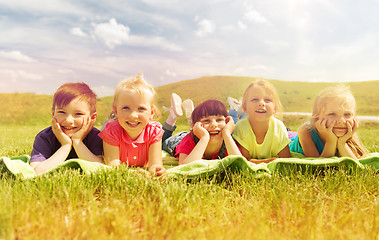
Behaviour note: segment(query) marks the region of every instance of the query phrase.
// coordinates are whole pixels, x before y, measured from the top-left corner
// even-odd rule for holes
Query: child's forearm
[[[324,149],[320,156],[321,157],[325,158],[330,157],[331,157],[335,156],[337,147],[337,141],[327,141],[324,146]]]
[[[289,158],[291,157],[290,148],[289,150],[289,145],[286,146],[286,147],[281,150],[278,154],[278,157],[281,158]]]
[[[106,162],[107,165],[115,167],[116,166],[117,166],[121,165],[121,161],[119,159],[115,159],[113,160],[112,160],[108,162]]]
[[[166,171],[166,170],[163,166],[161,149],[162,147],[162,142],[160,141],[151,145],[150,144],[148,158],[149,156],[148,163],[148,169],[150,173],[151,174],[155,176],[162,176]]]
[[[103,163],[103,160],[102,156],[98,156],[92,153],[88,148],[82,141],[78,140],[79,141],[73,141],[73,147],[79,159],[81,159],[86,160],[92,162],[96,162]]]
[[[202,159],[207,146],[209,141],[209,137],[203,137],[205,138],[201,138],[189,155],[188,155],[183,159],[182,160],[179,156],[179,165],[184,164],[185,164],[198,160]]]
[[[40,174],[50,170],[56,167],[60,164],[64,162],[67,158],[71,150],[71,145],[69,144],[65,144],[67,145],[62,145],[51,157],[42,162],[31,162],[30,164],[37,174]]]
[[[228,155],[242,155],[237,145],[234,140],[230,134],[224,134],[223,137],[226,149],[228,153]]]
[[[349,157],[353,159],[358,159],[347,144],[346,142],[338,142],[337,145],[338,152],[340,157]]]
[[[269,163],[277,158],[270,158],[268,159],[249,159],[249,162],[256,163],[254,164],[265,163]]]

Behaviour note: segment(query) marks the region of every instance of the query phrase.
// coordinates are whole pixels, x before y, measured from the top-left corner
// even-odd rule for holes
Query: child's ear
[[[98,115],[97,112],[95,112],[91,114],[91,121],[94,122],[95,122],[96,119]]]
[[[247,112],[246,105],[244,104],[242,104],[242,110],[246,113]]]
[[[151,115],[149,119],[150,120],[152,120],[154,115],[155,115],[155,111],[153,107],[151,110]]]

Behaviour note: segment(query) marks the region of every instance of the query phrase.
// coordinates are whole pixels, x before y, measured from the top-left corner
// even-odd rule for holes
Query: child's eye
[[[216,122],[217,121],[218,122],[222,122],[226,120],[223,118],[217,118]]]
[[[85,114],[81,113],[76,113],[77,116],[83,116]]]
[[[353,115],[350,113],[345,113],[344,116],[345,114],[345,118],[349,118]]]
[[[141,111],[146,111],[148,109],[144,107],[139,107],[138,110]]]
[[[65,114],[65,111],[61,110],[58,110],[57,113],[61,114]]]
[[[206,119],[208,120],[203,120],[202,122],[203,124],[207,124],[210,123],[210,120]]]
[[[272,100],[268,98],[264,100],[266,101],[264,102],[268,102],[266,103],[271,102],[272,102]]]
[[[335,113],[329,113],[328,116],[335,116]]]
[[[260,99],[256,98],[254,98],[250,101],[258,101]]]
[[[123,110],[127,110],[131,109],[127,106],[122,107]]]

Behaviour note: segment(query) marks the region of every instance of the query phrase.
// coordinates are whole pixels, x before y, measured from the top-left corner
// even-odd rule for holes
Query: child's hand
[[[338,142],[342,143],[346,143],[346,141],[352,137],[358,128],[359,126],[359,124],[356,118],[355,118],[351,121],[347,121],[347,129],[348,129],[345,135],[338,138]]]
[[[333,128],[336,122],[335,120],[332,121],[328,127],[328,123],[327,119],[319,119],[319,120],[315,122],[315,126],[320,135],[324,137],[325,139],[325,141],[337,141],[337,137],[333,132]]]
[[[231,135],[234,130],[235,126],[234,122],[231,116],[228,116],[225,120],[226,124],[222,130],[222,135],[229,134],[227,135]]]
[[[161,176],[166,173],[166,169],[162,166],[151,166],[149,169],[150,174],[153,176],[159,176],[157,177]]]
[[[81,127],[71,138],[73,142],[78,141],[83,141],[83,140],[88,134],[92,129],[93,127],[93,123],[90,116],[87,117],[83,119],[83,123]]]
[[[62,146],[67,144],[72,145],[72,141],[69,136],[66,135],[62,130],[60,125],[54,117],[53,116],[52,123],[52,130],[54,134],[58,140],[61,144]]]
[[[248,161],[256,164],[263,163],[269,163],[276,159],[277,158],[270,158],[266,159],[249,159]]]
[[[193,128],[193,133],[200,139],[204,137],[208,137],[209,140],[210,137],[209,133],[202,125],[202,123],[198,122],[196,122]]]

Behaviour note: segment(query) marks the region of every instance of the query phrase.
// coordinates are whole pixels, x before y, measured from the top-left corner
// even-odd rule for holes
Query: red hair
[[[197,106],[192,113],[192,120],[193,124],[194,124],[202,119],[200,118],[211,116],[217,116],[221,115],[225,117],[225,119],[228,115],[227,110],[225,106],[221,101],[215,100],[207,100]]]
[[[52,110],[54,111],[56,106],[57,107],[63,107],[67,105],[73,100],[77,98],[78,98],[78,100],[86,102],[89,106],[91,113],[92,113],[96,112],[96,94],[92,91],[88,85],[82,82],[83,83],[68,83],[64,84],[58,88],[54,95],[53,99],[53,103]]]

